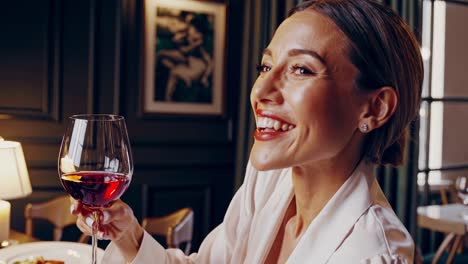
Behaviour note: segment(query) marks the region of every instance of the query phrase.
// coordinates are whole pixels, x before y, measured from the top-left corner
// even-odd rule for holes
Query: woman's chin
[[[279,157],[276,157],[275,154],[270,151],[268,152],[256,151],[255,147],[254,147],[251,152],[250,159],[252,165],[256,170],[261,171],[265,171],[284,168],[289,166],[285,163],[284,156],[283,158]]]
[[[267,164],[266,164],[259,162],[254,161],[256,160],[251,160],[251,163],[254,168],[258,171],[264,171],[271,170],[271,166],[270,166]]]

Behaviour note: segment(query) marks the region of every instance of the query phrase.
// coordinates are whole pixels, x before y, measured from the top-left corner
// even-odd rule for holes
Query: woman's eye
[[[260,74],[261,73],[267,72],[271,70],[271,67],[264,64],[260,65],[257,66],[257,70]]]
[[[311,75],[315,74],[314,72],[310,70],[303,66],[299,65],[293,65],[291,69],[292,73],[296,74],[297,75]]]

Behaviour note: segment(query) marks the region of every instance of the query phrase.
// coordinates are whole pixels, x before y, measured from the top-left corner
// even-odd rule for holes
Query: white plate
[[[36,257],[41,256],[47,260],[56,260],[63,261],[67,264],[89,264],[91,261],[91,246],[87,244],[71,242],[51,241],[53,242],[35,242],[15,245],[4,249],[0,249],[0,264],[11,264],[17,261],[22,261],[31,257]],[[102,249],[98,248],[97,254],[98,262],[99,264],[104,252]]]

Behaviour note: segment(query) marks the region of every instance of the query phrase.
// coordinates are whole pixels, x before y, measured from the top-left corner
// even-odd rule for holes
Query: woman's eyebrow
[[[312,50],[304,49],[292,49],[288,51],[288,56],[295,57],[293,56],[305,55],[303,54],[308,55],[320,61],[323,65],[327,66],[325,59],[316,52]],[[267,48],[263,50],[262,55],[265,56],[272,56],[272,51],[269,49]]]
[[[311,56],[318,60],[323,64],[326,66],[327,66],[325,59],[316,52],[312,50],[302,49],[292,49],[288,51],[288,56],[292,56],[307,55]]]
[[[262,55],[265,56],[266,55],[271,57],[272,55],[272,53],[270,49],[267,48],[263,50]]]

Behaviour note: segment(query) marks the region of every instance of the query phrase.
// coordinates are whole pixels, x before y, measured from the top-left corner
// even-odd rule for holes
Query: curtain
[[[289,9],[304,1],[298,0],[244,0],[245,4],[244,16],[243,41],[240,98],[236,153],[236,189],[242,184],[246,165],[248,161],[250,149],[253,143],[253,132],[255,128],[254,117],[250,105],[249,98],[250,90],[257,76],[256,67],[261,58],[262,51],[266,47],[276,28],[286,16]],[[404,164],[398,168],[386,167],[379,167],[376,172],[377,178],[384,192],[395,211],[412,235],[415,237],[416,227],[417,183],[418,137],[418,128],[417,123],[413,123],[411,127],[410,136],[407,143],[407,149]],[[390,6],[400,14],[414,30],[418,37],[420,30],[420,1],[414,0],[380,0],[379,2]]]

